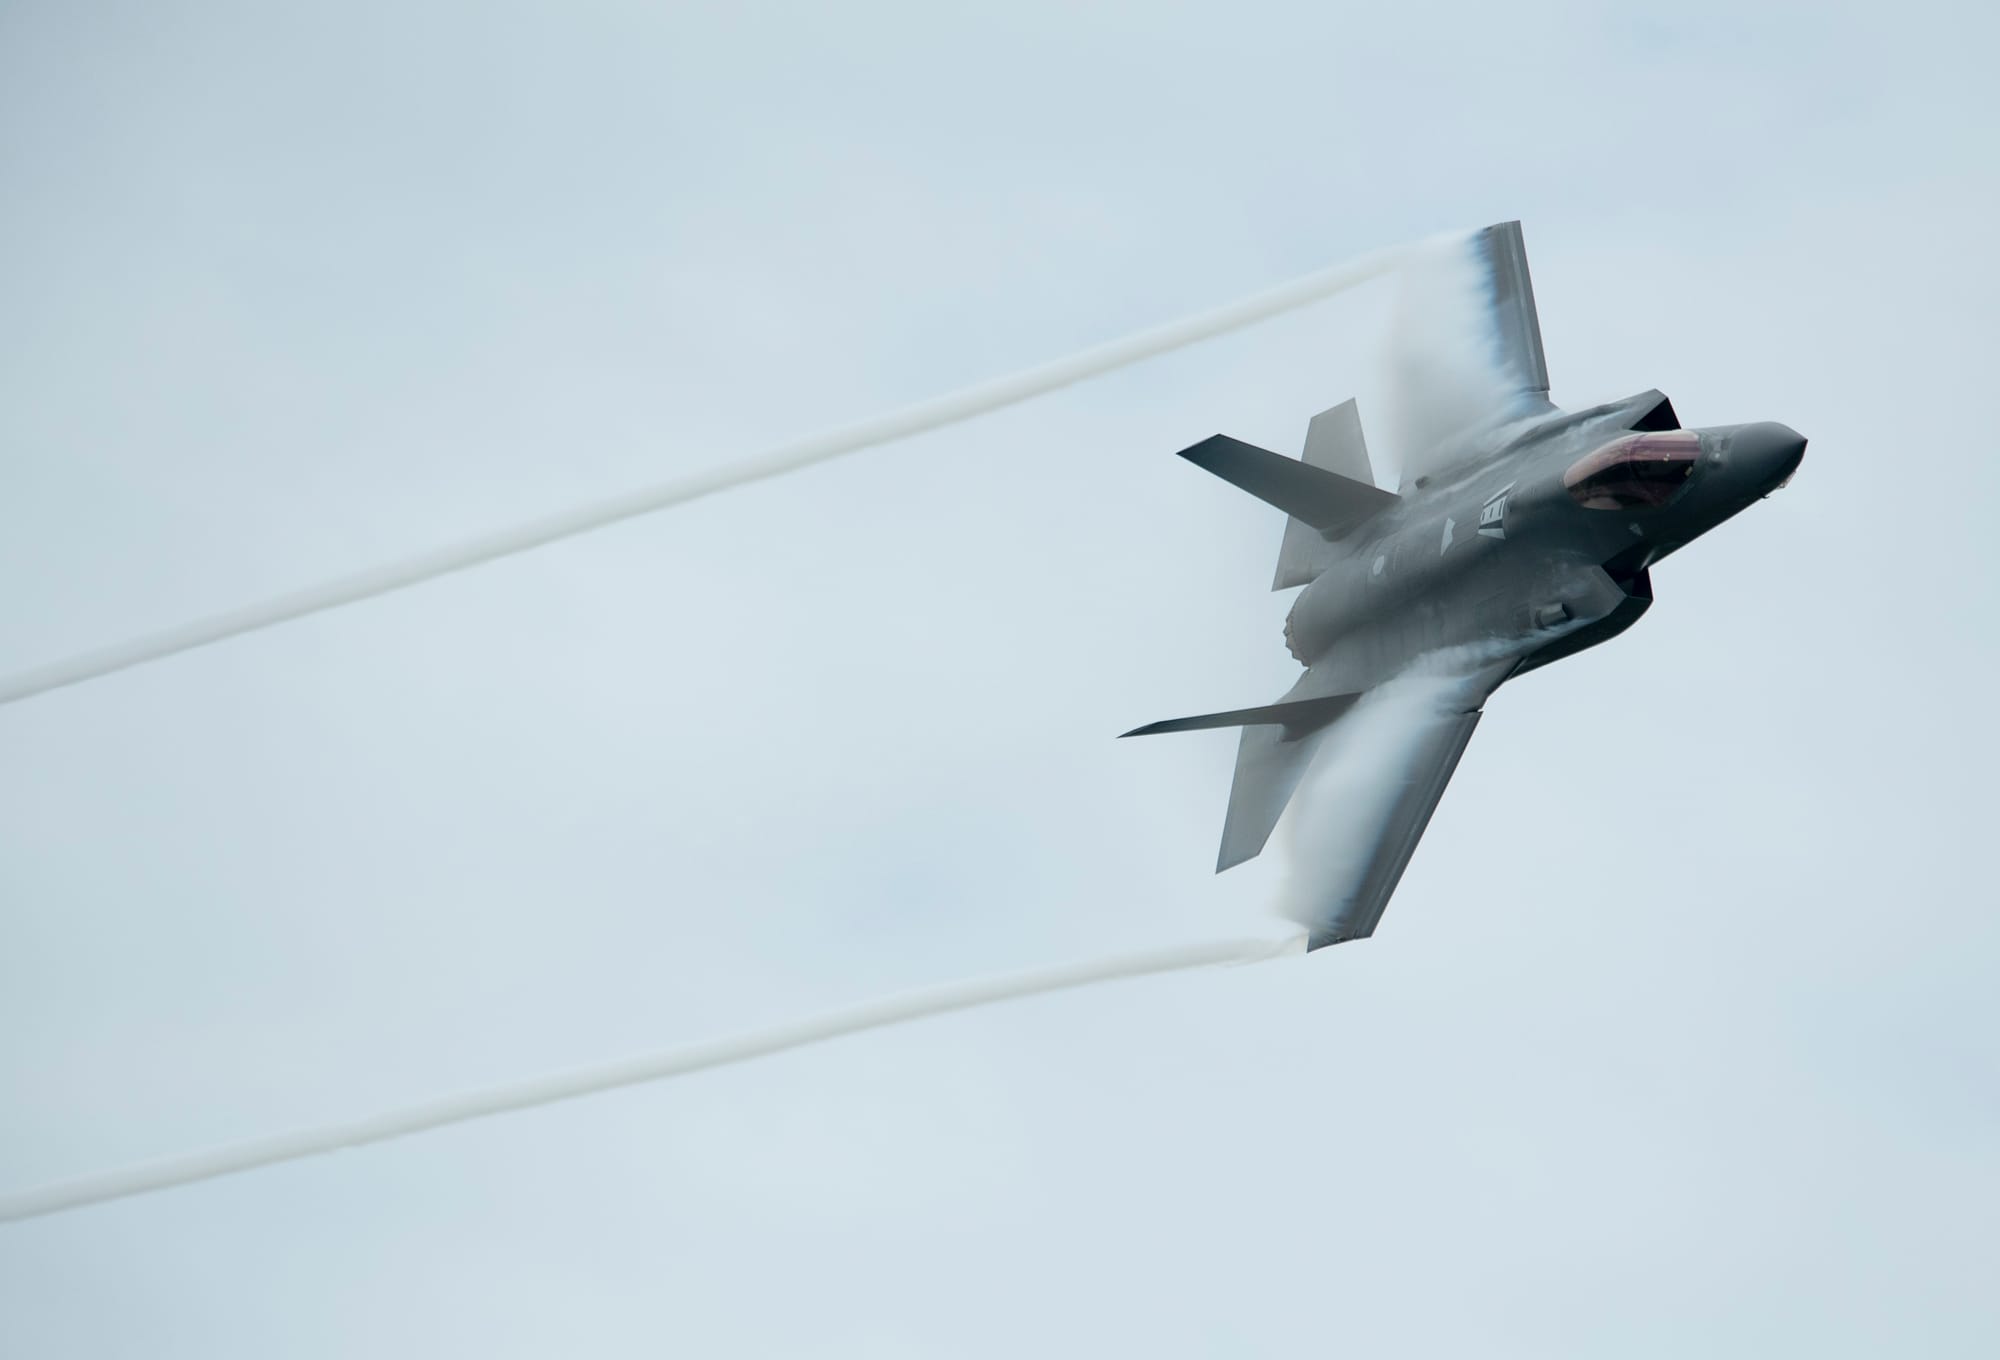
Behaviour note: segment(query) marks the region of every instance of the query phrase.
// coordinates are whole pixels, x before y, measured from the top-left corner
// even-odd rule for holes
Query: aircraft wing
[[[1424,246],[1403,269],[1387,345],[1388,440],[1404,484],[1439,473],[1481,447],[1478,435],[1508,421],[1550,409],[1548,378],[1532,284],[1519,222],[1504,222],[1463,237],[1441,239]]]
[[[1486,267],[1484,303],[1506,385],[1515,397],[1548,402],[1549,382],[1532,285],[1520,222],[1513,221],[1490,226],[1477,234],[1474,248]]]
[[[1286,912],[1309,930],[1309,950],[1372,935],[1481,717],[1481,705],[1511,666],[1502,666],[1471,677],[1408,677],[1393,681],[1366,696],[1327,729],[1295,796],[1289,829],[1292,861],[1286,892]]]

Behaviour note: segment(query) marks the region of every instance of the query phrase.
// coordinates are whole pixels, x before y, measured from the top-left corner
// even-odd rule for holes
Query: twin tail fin
[[[1274,591],[1310,583],[1330,562],[1333,542],[1399,499],[1375,486],[1355,401],[1350,400],[1313,417],[1302,458],[1295,460],[1220,434],[1181,451],[1180,456],[1282,510],[1289,516],[1272,587]]]

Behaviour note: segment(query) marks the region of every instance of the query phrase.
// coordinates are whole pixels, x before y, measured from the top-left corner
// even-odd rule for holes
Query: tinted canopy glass
[[[1615,510],[1664,506],[1679,494],[1694,471],[1700,451],[1699,436],[1689,430],[1633,434],[1623,437],[1583,457],[1566,472],[1562,482],[1571,495],[1585,508]]]

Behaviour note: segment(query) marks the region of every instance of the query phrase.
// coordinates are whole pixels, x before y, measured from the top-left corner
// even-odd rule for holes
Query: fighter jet
[[[1218,434],[1181,451],[1180,456],[1288,514],[1272,590],[1303,587],[1285,622],[1284,641],[1306,671],[1276,704],[1152,723],[1124,736],[1240,726],[1241,735],[1216,872],[1260,854],[1316,752],[1347,723],[1392,723],[1394,764],[1363,793],[1375,806],[1342,810],[1376,828],[1306,912],[1309,949],[1372,935],[1493,692],[1507,680],[1616,637],[1644,615],[1653,598],[1650,570],[1657,562],[1787,483],[1802,460],[1807,440],[1785,425],[1767,422],[1684,430],[1669,399],[1657,390],[1576,412],[1553,405],[1520,223],[1507,221],[1476,233],[1456,247],[1481,334],[1464,381],[1439,387],[1429,423],[1403,450],[1403,482],[1395,493],[1377,487],[1353,400],[1314,416],[1299,460]],[[1367,698],[1428,667],[1455,673],[1435,703],[1369,705]]]

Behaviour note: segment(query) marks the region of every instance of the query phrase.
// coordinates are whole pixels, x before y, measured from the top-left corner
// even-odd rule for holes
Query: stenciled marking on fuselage
[[[1515,485],[1511,483],[1487,499],[1481,510],[1478,522],[1478,533],[1483,536],[1505,539],[1504,520],[1509,497]]]

